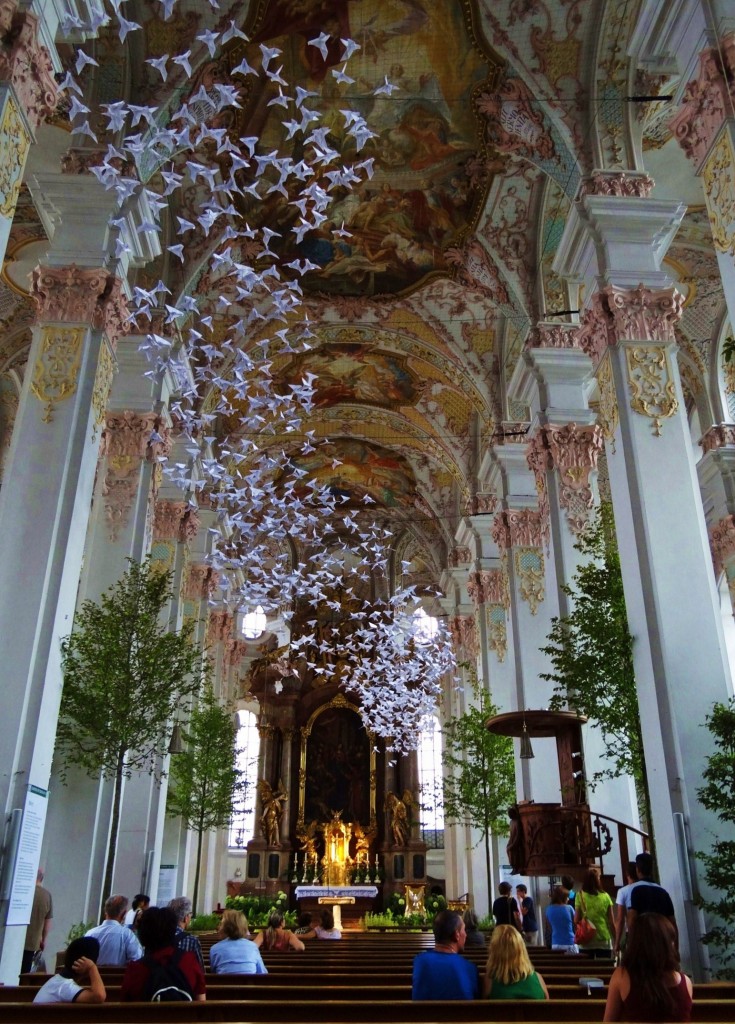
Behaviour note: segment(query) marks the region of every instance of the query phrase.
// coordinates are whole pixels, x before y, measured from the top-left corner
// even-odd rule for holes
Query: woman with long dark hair
[[[674,928],[668,918],[656,913],[646,913],[637,918],[628,939],[621,966],[614,971],[610,981],[604,1018],[604,1022],[625,1021],[648,1022],[685,1022],[690,1021],[692,1005],[692,984],[689,978],[681,972]]]

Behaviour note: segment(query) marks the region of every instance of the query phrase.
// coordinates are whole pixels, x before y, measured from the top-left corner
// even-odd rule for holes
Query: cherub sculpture
[[[283,786],[283,781],[279,781],[278,789],[274,790],[267,780],[261,779],[258,784],[258,789],[262,804],[261,821],[262,833],[269,846],[280,846],[280,828],[284,805],[288,798],[287,793]]]
[[[306,864],[314,861],[316,857],[316,836],[318,825],[316,819],[313,819],[304,830],[298,832],[298,837],[301,842],[300,850],[304,851]]]

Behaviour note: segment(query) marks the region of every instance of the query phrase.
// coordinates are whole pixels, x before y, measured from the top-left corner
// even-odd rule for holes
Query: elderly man
[[[22,960],[21,973],[26,973],[30,971],[35,952],[44,950],[47,936],[51,926],[53,914],[52,898],[50,892],[43,887],[44,873],[39,867],[34,894],[30,922],[27,928]]]
[[[477,967],[460,955],[465,946],[466,932],[462,916],[455,911],[443,910],[435,918],[433,924],[435,948],[421,953],[415,957],[413,967],[412,1000],[470,1000],[479,996],[479,979]]]
[[[172,899],[167,906],[176,914],[178,924],[175,939],[177,947],[184,952],[189,951],[195,954],[203,971],[204,964],[201,945],[197,937],[186,932],[192,918],[192,903],[190,899],[182,896]]]
[[[123,924],[129,904],[128,898],[122,895],[111,895],[104,904],[104,920],[102,924],[88,931],[85,935],[99,940],[100,948],[97,964],[101,966],[125,966],[128,962],[139,959],[143,956],[143,950],[135,934]]]

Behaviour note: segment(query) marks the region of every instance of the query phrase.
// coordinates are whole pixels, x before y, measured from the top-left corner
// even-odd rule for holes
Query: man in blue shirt
[[[140,959],[143,955],[143,950],[137,938],[131,929],[124,927],[123,923],[129,904],[127,897],[120,895],[111,895],[104,904],[104,920],[102,924],[88,931],[85,937],[94,937],[99,943],[98,966],[124,966],[130,961]]]
[[[527,888],[525,884],[517,884],[516,889],[517,901],[520,907],[520,911],[522,919],[522,929],[523,937],[528,945],[536,945],[538,938],[538,926],[535,907],[533,899],[528,896]]]
[[[472,1000],[479,996],[479,979],[477,967],[460,955],[464,948],[466,935],[464,921],[459,913],[449,910],[443,910],[434,918],[433,927],[436,949],[424,951],[415,957],[413,967],[412,1000]]]

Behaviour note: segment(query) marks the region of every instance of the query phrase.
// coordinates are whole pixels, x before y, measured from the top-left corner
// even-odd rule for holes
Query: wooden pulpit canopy
[[[487,729],[495,734],[516,737],[521,737],[525,723],[528,735],[532,737],[546,738],[555,737],[569,731],[572,726],[577,727],[587,722],[587,717],[572,712],[541,710],[527,710],[500,714],[489,718],[485,724]]]

